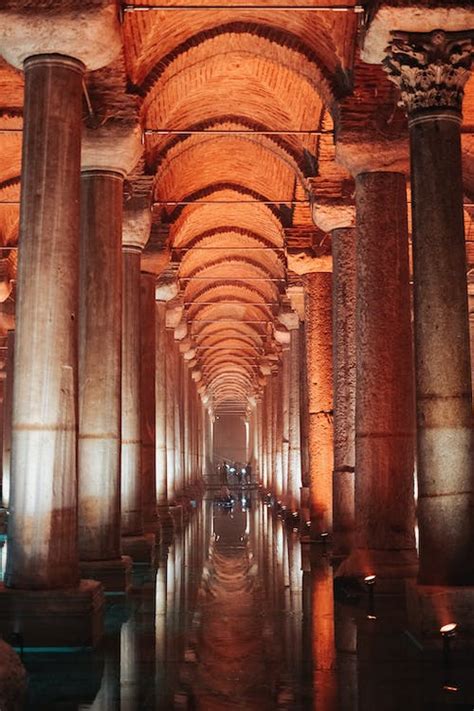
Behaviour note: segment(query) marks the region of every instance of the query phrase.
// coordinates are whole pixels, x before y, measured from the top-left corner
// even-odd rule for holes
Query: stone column
[[[156,316],[155,287],[156,278],[154,274],[141,271],[141,289],[140,300],[141,322],[140,338],[141,346],[141,452],[144,528],[146,533],[155,533],[158,527],[155,464],[155,434],[156,412],[155,396],[156,358],[156,331],[155,320]]]
[[[166,434],[167,481],[167,496],[168,504],[174,502],[175,494],[176,461],[175,460],[175,413],[174,400],[175,378],[175,370],[174,335],[173,330],[167,327],[166,334]]]
[[[356,284],[356,248],[355,209],[353,205],[336,201],[316,201],[313,210],[313,220],[320,229],[331,235],[333,268],[333,341],[334,433],[333,510],[333,546],[332,553],[336,556],[347,555],[353,547],[355,508],[355,433],[356,363],[355,340]]]
[[[299,321],[295,328],[291,329],[289,376],[289,461],[288,469],[289,477],[289,489],[290,509],[292,514],[298,512],[301,504],[300,497],[300,493],[302,482],[301,443],[300,410],[300,352]]]
[[[407,214],[405,177],[400,173],[373,172],[360,174],[356,178],[357,245],[356,365],[356,473],[355,491],[356,527],[356,548],[337,573],[360,575],[375,574],[388,584],[416,574],[416,555],[414,539],[414,498],[413,481],[414,459],[414,417],[412,339],[410,317]]]
[[[289,430],[290,426],[289,415],[290,385],[290,352],[289,345],[283,348],[282,358],[281,383],[282,432],[282,468],[283,490],[283,496],[284,502],[287,507],[290,501],[289,460]]]
[[[182,377],[182,432],[183,454],[182,460],[183,462],[183,490],[186,492],[190,485],[191,467],[191,451],[190,453],[191,443],[190,414],[190,406],[189,373],[186,364],[182,361],[180,366]]]
[[[113,125],[110,129],[85,130],[82,147],[80,279],[79,300],[79,371],[78,484],[78,541],[82,575],[101,581],[107,591],[126,591],[131,583],[131,558],[121,556],[120,525],[120,443],[121,421],[121,342],[122,276],[121,257],[123,184],[126,173],[133,169],[141,153],[140,136],[136,129]]]
[[[153,534],[144,534],[143,509],[143,485],[141,477],[141,436],[140,405],[141,364],[140,341],[140,267],[141,253],[148,239],[151,223],[151,214],[149,208],[139,211],[132,209],[124,214],[124,226],[122,240],[122,274],[123,284],[122,313],[122,411],[121,458],[122,546],[124,553],[128,554],[137,562],[153,562],[155,538]]]
[[[268,473],[267,450],[268,443],[267,424],[267,400],[268,402],[266,386],[264,386],[262,391],[261,414],[261,443],[262,463],[261,478],[265,494],[268,492]]]
[[[166,302],[157,300],[155,324],[156,330],[155,397],[155,409],[156,453],[155,467],[156,471],[156,491],[159,510],[167,505],[167,465],[166,414],[167,410],[166,397],[167,372],[166,368],[167,362],[166,348],[167,344],[166,333]]]
[[[3,423],[2,452],[3,456],[2,461],[2,505],[5,509],[9,508],[11,478],[11,447],[12,431],[11,433],[12,421],[13,391],[13,374],[14,352],[15,332],[10,329],[7,333],[6,377],[4,382],[3,405]]]
[[[300,383],[300,418],[301,440],[302,479],[301,494],[301,504],[303,516],[306,522],[309,522],[309,474],[310,470],[309,457],[309,412],[308,381],[308,366],[306,353],[307,337],[307,328],[303,318],[300,327],[299,339],[300,345],[300,370],[301,374]]]
[[[25,61],[25,115],[18,284],[17,320],[13,402],[11,519],[6,581],[9,587],[42,589],[78,586],[79,578],[76,533],[77,516],[75,443],[75,370],[77,362],[77,340],[75,330],[77,311],[81,117],[81,101],[83,64],[75,59],[64,57],[36,56]]]
[[[400,87],[409,122],[412,189],[415,341],[418,456],[418,518],[420,538],[420,562],[419,581],[424,584],[463,585],[474,583],[473,527],[472,504],[473,479],[472,404],[464,229],[460,131],[463,88],[469,76],[474,52],[474,31],[446,33],[436,30],[428,33],[393,32],[385,65],[391,80]]]
[[[292,310],[288,310],[279,315],[279,320],[285,325],[289,332],[290,341],[287,355],[288,361],[286,378],[288,382],[288,440],[287,491],[287,500],[288,510],[291,515],[295,515],[300,510],[300,491],[302,484],[301,457],[300,397],[300,357],[299,320],[298,314]]]
[[[274,471],[273,448],[273,414],[274,410],[273,399],[273,376],[269,375],[267,379],[266,390],[266,440],[267,462],[267,489],[274,495]]]
[[[107,22],[100,11],[85,11],[80,29],[66,13],[59,30],[54,14],[37,14],[32,25],[29,17],[3,10],[0,17],[0,51],[8,62],[25,71],[25,87],[19,251],[12,429],[12,477],[6,586],[0,594],[0,632],[5,636],[19,630],[29,645],[91,645],[101,633],[102,586],[94,581],[80,581],[77,536],[76,416],[77,315],[82,84],[85,68],[95,69],[112,60],[119,48],[117,20],[108,13]],[[98,27],[107,40],[107,47],[99,46],[89,53],[89,47],[94,45],[90,27]],[[54,614],[43,601],[54,599]]]
[[[283,415],[282,380],[281,365],[280,368],[274,375],[272,379],[273,397],[274,408],[273,409],[273,441],[274,455],[273,459],[274,463],[274,480],[275,494],[279,502],[283,501],[283,488],[284,484],[283,477]]]
[[[355,317],[356,307],[356,232],[353,227],[332,229],[333,281],[333,363],[334,385],[334,462],[333,485],[333,554],[347,554],[353,546],[352,540],[355,523],[355,431],[356,375]]]
[[[332,351],[332,274],[328,272],[313,272],[305,275],[305,304],[307,375],[307,380],[309,407],[309,444],[311,537],[318,537],[321,533],[332,531],[332,504],[333,438],[333,392]]]
[[[175,339],[175,335],[173,335],[173,359],[174,381],[174,387],[172,392],[174,413],[175,447],[174,451],[175,455],[175,495],[181,496],[183,492],[183,483],[184,476],[183,467],[182,444],[182,428],[183,424],[182,413],[182,376],[181,367],[182,365],[177,343]]]

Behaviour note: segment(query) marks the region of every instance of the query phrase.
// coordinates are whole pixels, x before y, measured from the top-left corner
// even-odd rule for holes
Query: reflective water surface
[[[454,642],[448,667],[439,650],[424,650],[407,630],[403,600],[357,591],[334,589],[333,571],[326,547],[300,543],[298,532],[289,528],[253,494],[242,497],[231,512],[215,505],[210,491],[169,546],[163,546],[158,570],[137,566],[131,597],[107,596],[106,638],[99,650],[56,654],[24,654],[24,662],[30,675],[27,709],[55,711],[134,711],[150,709],[198,709],[203,711],[252,710],[384,711],[453,709],[474,709],[474,660],[465,658]]]

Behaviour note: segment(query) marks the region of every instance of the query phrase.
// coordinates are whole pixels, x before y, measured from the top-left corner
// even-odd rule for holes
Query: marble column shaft
[[[290,380],[290,352],[289,347],[285,347],[282,354],[281,387],[282,426],[282,469],[283,493],[285,502],[289,503],[290,499],[289,462],[289,430],[290,424],[289,420]]]
[[[332,489],[333,455],[333,378],[332,355],[332,273],[317,272],[305,275],[305,318],[307,333],[307,378],[309,409],[309,435],[310,501],[311,535],[332,531],[332,508],[333,504]]]
[[[155,415],[156,411],[155,398],[156,352],[156,330],[155,321],[156,315],[155,286],[156,278],[154,274],[142,272],[141,277],[140,306],[141,380],[140,396],[141,400],[141,467],[144,525],[145,531],[154,532],[157,525],[157,502],[155,468]]]
[[[44,55],[27,58],[24,64],[25,87],[20,226],[12,430],[12,480],[6,584],[10,587],[32,589],[51,589],[77,586],[79,579],[77,540],[76,418],[77,312],[80,183],[82,83],[84,64],[66,56]]]
[[[414,559],[414,410],[412,337],[410,319],[407,210],[405,176],[396,173],[375,172],[357,175],[356,181],[357,245],[356,368],[356,479],[355,483],[356,545],[361,553],[362,572],[397,577],[413,573]]]
[[[7,346],[6,369],[3,396],[3,417],[2,440],[2,504],[4,508],[9,509],[11,478],[11,445],[12,434],[11,430],[12,426],[13,388],[13,374],[15,333],[12,329],[7,332]]]
[[[167,352],[166,309],[165,302],[157,301],[155,322],[156,334],[155,393],[155,406],[156,458],[155,462],[157,503],[161,506],[167,505],[167,387],[167,367],[168,361]]]
[[[301,440],[300,411],[300,332],[298,327],[290,331],[289,374],[289,452],[288,475],[289,503],[291,511],[297,511],[300,507],[300,490],[302,483]]]
[[[176,445],[175,436],[175,401],[174,397],[175,385],[175,358],[174,335],[172,329],[166,329],[166,435],[166,450],[167,472],[167,499],[169,504],[174,500],[175,492],[176,464],[175,449]]]
[[[79,415],[78,448],[78,534],[80,559],[84,561],[119,559],[121,553],[120,534],[120,475],[121,397],[122,225],[123,175],[112,171],[86,170],[81,173],[81,236],[79,322]]]
[[[418,460],[418,509],[420,556],[419,582],[427,584],[461,585],[474,582],[473,481],[473,440],[472,401],[464,229],[462,199],[463,193],[461,159],[460,118],[441,112],[410,124],[410,143],[413,213],[413,251]]]
[[[282,374],[280,369],[273,377],[273,400],[274,404],[273,423],[274,451],[275,492],[278,499],[282,500],[284,488],[283,471],[283,409],[282,386]]]
[[[334,437],[333,522],[334,536],[344,536],[354,530],[355,502],[355,418],[356,372],[355,317],[356,307],[356,228],[342,228],[332,230],[333,278],[333,363],[334,385]],[[342,542],[343,547],[347,547],[348,541]]]
[[[143,534],[142,490],[141,471],[141,437],[140,404],[140,272],[141,249],[124,245],[122,256],[123,271],[122,336],[122,421],[121,468],[122,536],[139,536]]]

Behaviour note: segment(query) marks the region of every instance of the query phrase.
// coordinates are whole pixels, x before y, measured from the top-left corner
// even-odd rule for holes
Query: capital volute
[[[460,121],[464,87],[469,78],[474,55],[474,30],[454,32],[446,32],[442,30],[435,30],[429,33],[415,32],[392,32],[392,37],[386,50],[387,55],[382,63],[389,79],[399,87],[401,94],[400,104],[404,107],[410,120],[416,115],[442,110],[447,111],[454,120]]]

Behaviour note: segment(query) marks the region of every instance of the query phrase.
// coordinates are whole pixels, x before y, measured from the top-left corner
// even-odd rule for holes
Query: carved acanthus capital
[[[446,109],[460,113],[465,85],[469,77],[474,54],[474,30],[458,32],[445,32],[440,29],[429,33],[393,32],[391,41],[386,50],[387,55],[383,62],[384,68],[392,82],[398,86],[401,92],[401,100],[400,105],[404,106],[409,116],[417,112],[433,109]]]

